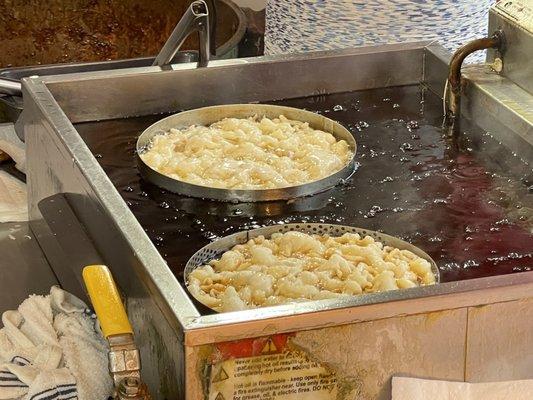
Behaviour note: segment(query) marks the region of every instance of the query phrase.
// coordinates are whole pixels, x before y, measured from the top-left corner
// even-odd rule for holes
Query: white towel
[[[112,380],[109,374],[107,354],[108,350],[107,344],[100,334],[95,331],[95,319],[81,300],[57,287],[53,287],[49,296],[32,295],[21,304],[17,311],[5,311],[2,316],[3,327],[0,331],[0,399],[43,400],[106,400],[112,392]]]
[[[25,145],[18,137],[15,131],[13,124],[9,123],[0,123],[0,149],[6,153],[15,161],[17,169],[24,173],[26,168]]]
[[[0,222],[15,222],[28,221],[26,185],[4,171],[0,171]],[[11,156],[16,163],[16,168],[25,173],[25,145],[18,137],[15,132],[13,124],[4,124],[0,123],[0,149]]]

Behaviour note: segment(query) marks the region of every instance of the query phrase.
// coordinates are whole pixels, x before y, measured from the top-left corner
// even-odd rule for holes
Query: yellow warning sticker
[[[309,359],[304,353],[297,351],[288,351],[272,355],[276,347],[270,339],[261,350],[262,355],[251,357],[230,359],[216,363],[212,366],[210,382],[209,400],[303,400],[307,399],[320,400],[335,400],[337,393],[337,383],[335,375],[329,372],[325,367]]]
[[[214,375],[213,382],[219,382],[225,380],[229,378],[228,374],[226,372],[223,367],[220,367],[217,374]]]
[[[262,354],[269,354],[278,352],[278,350],[273,341],[272,338],[269,338],[265,344],[265,345],[261,351]]]

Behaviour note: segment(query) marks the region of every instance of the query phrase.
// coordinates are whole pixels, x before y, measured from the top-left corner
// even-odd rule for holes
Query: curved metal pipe
[[[502,31],[498,30],[490,37],[474,40],[464,45],[455,51],[451,59],[449,66],[449,73],[448,77],[449,91],[448,116],[456,120],[460,112],[461,84],[461,68],[465,58],[476,51],[492,48],[503,50],[504,40],[504,35]]]

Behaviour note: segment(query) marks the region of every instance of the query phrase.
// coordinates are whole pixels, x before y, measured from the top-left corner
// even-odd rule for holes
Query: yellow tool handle
[[[122,302],[117,288],[110,271],[105,265],[91,265],[85,267],[82,274],[87,290],[104,335],[107,338],[114,335],[133,333],[132,328],[129,322],[124,306]]]

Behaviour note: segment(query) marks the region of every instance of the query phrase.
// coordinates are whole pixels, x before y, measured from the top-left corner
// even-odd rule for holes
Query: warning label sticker
[[[280,353],[273,339],[267,339],[259,350],[260,355],[250,357],[226,359],[213,364],[211,370],[209,400],[302,400],[306,399],[321,400],[332,400],[336,398],[337,386],[335,375],[331,374],[326,368],[317,363],[312,361],[302,352],[284,349]]]

